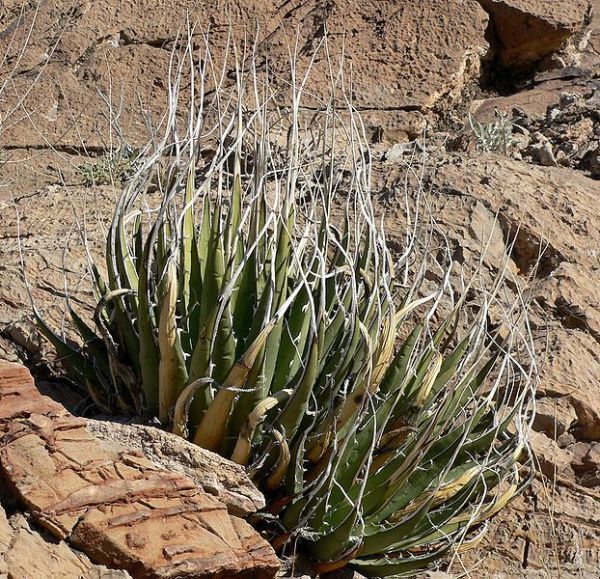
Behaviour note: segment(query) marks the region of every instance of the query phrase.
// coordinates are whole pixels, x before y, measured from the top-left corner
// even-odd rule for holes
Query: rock
[[[595,154],[600,147],[600,126],[598,114],[600,107],[600,85],[590,72],[575,81],[569,81],[564,85],[562,81],[547,81],[537,88],[506,97],[500,97],[472,104],[471,113],[479,123],[488,123],[494,121],[498,111],[513,111],[511,123],[513,142],[513,146],[509,148],[508,154],[516,159],[519,153],[521,158],[526,157],[529,162],[543,166],[561,166],[575,168],[594,178],[597,173]],[[515,134],[520,132],[530,136],[530,143],[514,143]],[[463,130],[474,139],[469,126]],[[542,104],[547,106],[542,111]]]
[[[49,350],[48,342],[42,337],[33,323],[27,320],[20,320],[20,321],[9,323],[3,330],[4,335],[8,338],[22,350],[27,357],[35,357],[39,359],[40,356],[47,355]]]
[[[125,571],[111,569],[101,566],[92,564],[86,556],[73,550],[63,541],[50,540],[33,528],[25,517],[21,514],[14,515],[9,519],[0,505],[0,577],[21,578],[35,578],[50,577],[58,579],[71,579],[76,577],[82,579],[126,579],[131,576]]]
[[[540,579],[548,577],[548,568],[560,568],[559,577],[573,579],[580,577],[596,577],[600,564],[600,493],[559,482],[550,486],[536,476],[529,490],[523,495],[514,500],[510,507],[499,514],[491,530],[484,538],[480,549],[467,552],[449,571],[456,576],[468,569],[474,577],[488,577],[492,579],[512,579],[517,578]]]
[[[595,443],[579,442],[570,446],[568,450],[571,455],[571,465],[574,471],[579,474],[595,469],[600,466],[600,443]]]
[[[583,330],[593,336],[600,344],[600,313],[597,290],[600,273],[600,267],[589,268],[570,263],[561,263],[551,275],[535,284],[533,290],[538,302],[552,311],[564,327]]]
[[[566,91],[579,95],[591,93],[587,81],[583,83],[580,79],[570,80],[557,80],[547,81],[523,91],[516,92],[507,96],[501,96],[480,100],[474,100],[470,106],[470,111],[476,120],[482,123],[491,122],[495,117],[495,109],[507,113],[512,113],[516,117],[515,121],[519,124],[528,126],[533,122],[540,122],[544,120],[549,108],[554,108],[559,104],[561,93]]]
[[[321,579],[366,579],[365,576],[349,568],[344,568],[339,570],[328,573],[321,575]]]
[[[573,407],[566,398],[550,398],[546,397],[536,401],[536,412],[533,424],[533,428],[538,432],[542,432],[552,440],[557,440],[560,436],[568,431],[573,423],[576,422],[578,417]]]
[[[525,154],[530,156],[538,164],[548,167],[556,167],[558,164],[553,152],[551,144],[548,142],[543,143],[536,143],[529,146],[524,152]]]
[[[556,397],[564,395],[577,414],[577,421],[572,426],[572,431],[578,439],[600,440],[600,360],[597,355],[598,343],[590,335],[578,330],[553,329],[549,336],[548,353],[545,363],[541,368],[538,395]]]
[[[581,54],[581,64],[587,66],[596,66],[600,57],[600,2],[597,0],[591,0],[591,16],[588,27],[581,36],[580,42],[577,47]]]
[[[23,64],[27,74],[15,74],[14,85],[4,96],[7,107],[18,102],[17,95],[27,93],[27,102],[38,104],[30,109],[27,123],[7,124],[2,140],[14,147],[47,146],[48,141],[71,153],[90,152],[101,155],[106,145],[98,129],[105,126],[108,106],[99,93],[112,85],[123,97],[123,107],[119,119],[125,140],[131,143],[146,135],[144,116],[135,97],[140,94],[146,110],[160,115],[165,105],[169,60],[175,37],[189,12],[190,21],[207,28],[210,21],[220,31],[210,34],[217,63],[224,51],[228,35],[222,32],[229,22],[237,38],[255,34],[255,22],[260,25],[259,51],[270,59],[272,69],[281,72],[288,64],[288,48],[297,28],[299,33],[299,69],[305,67],[319,43],[325,22],[330,33],[328,44],[329,55],[334,62],[344,55],[353,68],[353,100],[357,107],[378,112],[387,117],[383,124],[389,138],[397,138],[406,122],[395,123],[394,109],[399,109],[397,117],[412,116],[413,109],[427,110],[442,102],[446,107],[452,98],[458,97],[466,84],[479,76],[481,60],[488,50],[485,34],[489,19],[476,0],[421,0],[418,11],[400,0],[373,5],[355,0],[340,0],[325,3],[312,0],[291,6],[253,0],[249,2],[234,1],[226,18],[219,2],[213,0],[201,4],[180,0],[159,7],[149,0],[123,5],[107,0],[82,5],[74,0],[67,0],[57,7],[43,4],[35,14],[31,11],[15,22],[16,38],[8,35],[0,40],[0,50],[9,49],[8,62],[13,62],[11,50],[19,50],[26,38],[30,39],[27,55],[60,54],[60,58],[35,58]],[[309,88],[321,92],[327,87],[328,59],[323,56],[316,61]],[[44,72],[34,84],[30,83],[43,67]]]
[[[59,404],[39,394],[27,370],[15,364],[0,362],[0,473],[11,494],[28,509],[35,521],[56,537],[83,551],[95,563],[106,564],[130,571],[137,577],[169,578],[182,577],[254,577],[261,579],[274,577],[280,565],[270,545],[243,520],[228,514],[226,506],[215,497],[204,492],[188,477],[156,466],[141,454],[127,450],[115,456],[105,451],[86,428],[86,421],[72,416]]]
[[[499,57],[504,66],[514,68],[524,68],[530,66],[544,57],[561,49],[565,41],[585,26],[589,5],[587,0],[562,0],[558,2],[548,2],[544,0],[478,0],[484,9],[489,13],[499,44]]]
[[[391,143],[406,143],[415,139],[422,135],[428,124],[426,116],[421,112],[416,110],[412,111],[398,111],[374,110],[365,118],[367,130],[369,130],[371,142],[375,144],[380,142]]]
[[[558,477],[574,480],[574,474],[570,464],[571,458],[569,452],[560,448],[556,442],[542,433],[538,432],[532,431],[530,437],[530,442],[539,466],[540,471],[549,479],[553,481]]]
[[[544,278],[564,261],[576,263],[583,267],[597,268],[600,254],[596,240],[600,238],[600,227],[595,210],[595,206],[600,195],[600,183],[575,172],[561,168],[547,168],[537,167],[499,155],[479,154],[467,157],[455,156],[438,170],[435,182],[440,191],[451,191],[454,196],[479,200],[493,213],[499,212],[499,220],[507,239],[515,239],[512,257],[521,272],[530,273],[541,254],[537,275]]]
[[[577,443],[567,448],[572,457],[571,465],[577,477],[578,483],[583,486],[590,487],[600,486],[600,443],[595,443],[591,444],[585,443]]]
[[[590,172],[593,178],[600,178],[600,144],[598,144],[590,156],[589,165]]]
[[[88,420],[87,429],[102,443],[102,447],[109,452],[117,454],[125,449],[141,452],[156,465],[167,470],[178,472],[187,476],[206,492],[217,497],[224,503],[231,514],[243,517],[265,507],[265,499],[248,477],[242,467],[223,458],[219,455],[201,448],[180,437],[150,426],[95,420]]]
[[[576,438],[571,432],[565,432],[559,436],[556,440],[559,447],[564,449],[577,442]]]

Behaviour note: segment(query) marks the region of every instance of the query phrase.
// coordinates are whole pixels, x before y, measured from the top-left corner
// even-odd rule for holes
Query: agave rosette
[[[526,439],[532,394],[531,350],[522,326],[522,308],[505,308],[507,330],[489,335],[486,316],[502,284],[479,293],[479,310],[468,326],[457,323],[466,307],[460,295],[442,317],[440,303],[454,299],[448,283],[451,263],[436,264],[443,271],[438,288],[426,296],[420,287],[431,263],[431,253],[419,244],[417,227],[408,232],[404,254],[392,257],[371,205],[369,149],[356,111],[338,95],[310,114],[301,105],[306,79],[292,76],[286,105],[253,66],[238,66],[235,85],[227,88],[226,65],[218,72],[207,51],[199,68],[189,67],[192,91],[185,100],[186,115],[182,130],[182,72],[191,52],[189,46],[172,80],[164,140],[146,148],[117,203],[107,238],[104,269],[91,264],[98,303],[92,324],[70,309],[73,323],[83,340],[79,347],[53,332],[36,312],[42,330],[54,344],[69,371],[102,410],[157,418],[163,426],[245,466],[269,497],[270,510],[279,520],[275,546],[300,542],[320,572],[349,564],[369,576],[407,576],[476,543],[490,518],[524,487],[517,461],[527,449]]]

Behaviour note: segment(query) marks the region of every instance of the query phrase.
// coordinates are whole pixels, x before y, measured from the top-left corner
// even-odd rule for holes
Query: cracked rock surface
[[[238,577],[269,578],[275,576],[279,563],[271,547],[243,520],[228,513],[225,504],[203,491],[188,477],[156,466],[141,454],[129,450],[112,457],[86,429],[86,421],[72,416],[59,404],[39,394],[27,370],[11,363],[0,362],[0,471],[4,485],[17,502],[30,513],[34,521],[54,536],[86,554],[94,562],[129,571],[134,577],[211,577],[215,578]]]

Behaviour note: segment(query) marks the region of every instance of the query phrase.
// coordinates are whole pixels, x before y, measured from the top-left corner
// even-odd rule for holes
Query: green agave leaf
[[[67,306],[69,314],[77,330],[81,336],[84,342],[84,348],[87,348],[91,356],[97,363],[102,364],[104,368],[108,368],[108,352],[105,344],[101,337],[97,335],[87,323],[72,309],[70,305]]]
[[[110,290],[129,289],[135,291],[132,286],[137,287],[137,271],[130,254],[127,249],[123,247],[124,231],[122,221],[122,216],[124,196],[120,200],[107,238],[106,259]],[[132,367],[138,377],[141,373],[140,360],[139,339],[133,318],[137,313],[137,300],[131,302],[129,294],[125,299],[114,300],[114,305],[119,341],[127,356],[127,361]],[[129,311],[128,306],[135,308]]]
[[[304,488],[304,477],[305,473],[304,458],[304,447],[308,433],[308,430],[299,436],[291,451],[290,467],[286,476],[285,483],[285,488],[288,494],[293,497],[301,496]],[[292,440],[289,436],[287,440]]]
[[[308,289],[303,288],[294,302],[288,318],[284,324],[271,387],[271,391],[277,391],[286,387],[299,370],[303,361],[311,323],[310,300]]]
[[[137,214],[133,228],[134,234],[133,248],[134,246],[134,258],[135,264],[138,280],[140,275],[141,266],[145,243],[144,242],[143,227],[141,214]]]
[[[319,562],[336,562],[342,560],[358,548],[361,543],[361,536],[360,529],[356,527],[359,516],[359,506],[352,504],[351,511],[342,523],[333,529],[329,530],[319,539],[310,543],[309,550],[312,556]]]
[[[444,545],[431,553],[421,555],[413,556],[409,554],[395,557],[389,556],[373,558],[361,558],[355,559],[350,562],[350,566],[358,571],[368,577],[413,577],[416,571],[425,570],[435,563],[441,560],[450,550],[453,545]]]
[[[95,376],[87,373],[87,367],[85,358],[79,349],[71,345],[65,340],[56,334],[46,323],[35,306],[33,306],[33,313],[37,324],[42,334],[52,343],[58,354],[61,362],[68,371],[76,373],[80,377],[88,377],[95,381]]]
[[[138,300],[139,304],[138,315],[139,341],[139,355],[141,374],[141,382],[144,398],[143,406],[145,415],[156,416],[158,412],[159,402],[159,348],[155,337],[158,333],[158,327],[153,300],[157,300],[157,296],[152,294],[151,289],[148,285],[148,281],[152,244],[157,226],[156,223],[146,241],[143,253],[139,260],[139,289]]]
[[[206,192],[203,198],[203,213],[198,244],[198,254],[200,265],[200,275],[203,282],[206,276],[206,269],[208,261],[209,249],[211,241],[213,227],[212,222],[211,200]]]
[[[193,351],[190,366],[190,380],[194,381],[208,375],[212,351],[212,341],[215,325],[219,323],[218,314],[220,305],[219,301],[220,293],[224,278],[224,261],[223,242],[220,229],[221,208],[218,204],[213,211],[212,222],[205,273],[203,277],[199,324],[201,331],[196,346]],[[202,400],[199,396],[192,405],[191,414],[192,420],[196,420],[205,409],[200,406]]]
[[[300,425],[305,418],[310,397],[317,377],[320,345],[319,337],[323,335],[322,328],[318,336],[313,336],[310,347],[310,353],[300,380],[297,386],[293,388],[293,393],[286,406],[279,416],[277,420],[281,428],[288,440],[293,440],[297,432]]]
[[[233,185],[231,195],[231,199],[227,225],[225,229],[225,249],[228,261],[232,259],[233,269],[240,263],[242,246],[238,239],[236,243],[236,235],[241,236],[242,232],[240,226],[242,207],[242,185],[241,180],[240,157],[239,152],[236,152],[234,163],[234,170]]]
[[[244,391],[239,394],[230,418],[228,428],[230,437],[236,437],[242,424],[246,421],[249,414],[262,397],[262,385],[260,381],[264,371],[266,353],[266,349],[262,348],[254,364],[250,369]],[[265,289],[262,295],[256,312],[252,320],[252,326],[246,342],[250,344],[256,340],[268,322],[274,290],[273,284],[268,284]]]
[[[180,306],[182,315],[186,318],[189,314],[190,308],[193,253],[193,248],[196,244],[194,225],[194,210],[193,199],[195,191],[195,167],[193,151],[190,152],[191,160],[189,164],[185,186],[183,216],[180,246],[180,265],[179,270]]]
[[[450,467],[456,448],[460,446],[469,429],[468,424],[463,424],[438,439],[428,439],[436,423],[434,416],[428,428],[424,428],[416,440],[414,447],[400,453],[378,472],[370,476],[367,484],[368,488],[363,501],[366,522],[377,524],[404,507],[421,493],[446,470]],[[410,461],[408,456],[414,456]]]
[[[379,387],[379,391],[385,395],[393,389],[396,390],[404,381],[408,371],[409,363],[419,339],[423,329],[423,325],[417,325],[412,331],[398,351]]]
[[[246,260],[244,264],[236,294],[236,300],[233,312],[233,328],[236,341],[236,356],[240,356],[243,352],[248,344],[251,331],[255,318],[261,315],[260,312],[256,312],[258,305],[258,299],[256,277],[256,249],[250,255],[246,256]]]

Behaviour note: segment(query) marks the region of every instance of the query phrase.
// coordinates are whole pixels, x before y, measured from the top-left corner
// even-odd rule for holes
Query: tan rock
[[[488,577],[498,579],[530,578],[540,579],[551,576],[572,579],[579,577],[595,577],[600,566],[600,494],[572,485],[567,486],[559,481],[551,486],[536,476],[529,491],[514,501],[511,506],[500,514],[479,549],[466,554],[450,569],[456,574],[464,572],[465,567],[470,570],[473,577]]]
[[[571,455],[571,466],[575,472],[579,484],[588,487],[600,487],[600,443],[589,443],[579,442],[568,447],[568,451]]]
[[[544,433],[548,437],[555,440],[570,429],[571,425],[577,421],[577,415],[573,407],[567,399],[562,397],[558,398],[551,398],[547,397],[536,400],[536,412],[533,425],[534,430]]]
[[[597,241],[600,237],[600,225],[595,208],[600,191],[600,182],[586,177],[579,173],[560,168],[535,167],[523,162],[498,155],[484,154],[467,157],[452,156],[452,162],[442,166],[436,176],[436,183],[440,190],[447,190],[458,196],[480,200],[494,213],[499,212],[499,220],[509,241],[515,239],[515,245],[512,253],[515,263],[524,274],[529,273],[540,255],[541,259],[538,275],[542,277],[555,270],[563,260],[591,268],[597,268],[600,261],[600,250]]]
[[[574,474],[571,467],[571,455],[565,450],[561,449],[555,441],[542,433],[533,431],[530,436],[530,442],[534,452],[540,471],[549,479],[553,481],[558,477],[574,480]]]
[[[540,396],[565,396],[577,414],[577,421],[573,426],[576,435],[585,439],[600,440],[600,360],[597,355],[598,343],[590,335],[578,330],[562,330],[554,329],[549,335],[548,354],[541,368],[539,391]]]
[[[245,516],[265,507],[265,499],[250,480],[242,467],[223,458],[219,455],[201,448],[180,437],[156,428],[142,425],[118,423],[88,419],[87,428],[101,443],[103,448],[109,452],[117,454],[127,449],[141,452],[156,465],[168,470],[181,473],[189,477],[206,492],[219,498],[227,507],[230,513],[239,516]]]
[[[588,0],[562,0],[558,2],[549,2],[545,0],[478,0],[484,9],[489,12],[500,46],[499,55],[503,64],[509,67],[525,67],[560,49],[566,40],[585,26],[589,4]]]
[[[548,310],[552,310],[565,328],[578,329],[590,334],[600,344],[600,297],[598,293],[598,280],[600,276],[600,267],[587,268],[581,265],[563,263],[546,278],[535,284],[534,291],[538,301],[544,305]]]
[[[0,576],[15,578],[43,578],[50,577],[58,579],[125,579],[131,576],[126,571],[107,569],[106,567],[92,564],[86,556],[79,552],[73,550],[63,541],[52,541],[34,529],[22,514],[13,515],[9,520],[0,505]]]
[[[544,82],[528,90],[523,90],[507,96],[500,96],[483,100],[476,100],[471,103],[471,112],[477,120],[482,123],[492,122],[496,120],[496,109],[508,114],[510,119],[514,107],[523,111],[530,119],[537,120],[545,118],[548,107],[559,105],[561,93],[566,92],[576,95],[589,95],[593,89],[587,82],[577,79],[560,79]]]
[[[272,68],[280,71],[288,66],[288,45],[294,43],[295,30],[299,30],[300,70],[305,69],[321,40],[325,23],[330,33],[328,48],[334,64],[344,54],[352,69],[354,104],[363,110],[429,109],[441,101],[458,96],[466,83],[478,77],[481,58],[487,53],[487,15],[475,0],[421,0],[418,10],[399,0],[372,5],[358,0],[340,0],[325,3],[314,1],[277,4],[255,0],[230,2],[227,12],[217,0],[200,3],[184,0],[160,4],[150,0],[124,4],[107,0],[84,4],[69,0],[57,7],[45,4],[15,22],[16,36],[9,48],[18,51],[29,38],[28,53],[17,74],[4,97],[8,108],[26,94],[27,123],[6,124],[3,141],[13,147],[47,147],[50,143],[68,153],[100,153],[108,143],[102,134],[111,130],[105,118],[109,106],[99,93],[107,94],[112,86],[113,107],[121,107],[119,122],[125,138],[134,142],[146,133],[143,114],[135,95],[141,96],[145,109],[159,115],[165,106],[170,53],[176,35],[185,27],[186,12],[202,33],[212,24],[215,60],[222,57],[227,36],[225,30],[230,23],[238,40],[246,33],[254,35],[256,22],[260,25],[261,50],[270,57]],[[327,58],[318,58],[308,88],[321,92],[327,88]],[[12,34],[0,40],[0,52],[4,53]],[[394,121],[383,123],[394,132]],[[45,73],[32,85],[41,69]]]
[[[80,549],[95,562],[129,570],[137,577],[255,577],[259,579],[274,577],[280,565],[270,545],[242,520],[228,514],[225,504],[203,491],[188,477],[156,466],[142,455],[128,450],[115,455],[106,452],[86,429],[86,421],[72,416],[58,404],[39,394],[26,370],[15,364],[0,362],[0,475],[19,502],[29,510],[36,521],[56,537]]]

